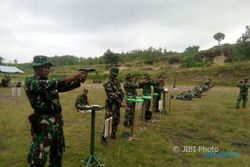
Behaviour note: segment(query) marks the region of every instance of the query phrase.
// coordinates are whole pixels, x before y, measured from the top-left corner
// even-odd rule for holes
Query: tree
[[[250,42],[250,27],[248,26],[246,26],[246,32],[242,34],[242,35],[237,41],[237,43]]]
[[[225,35],[223,33],[219,32],[217,33],[213,36],[215,40],[219,41],[218,42],[218,46],[220,46],[220,43],[223,39],[224,41]]]
[[[57,56],[55,55],[54,57],[50,57],[49,59],[52,64],[56,66],[71,65],[75,65],[79,63],[79,58],[71,55]]]
[[[112,65],[110,66],[114,65],[117,65],[118,61],[118,57],[117,54],[116,54],[109,49],[104,53],[104,55],[103,56],[105,64],[108,65]]]
[[[18,63],[17,59],[14,59],[14,64],[17,64]]]
[[[188,68],[197,66],[197,59],[196,61],[195,56],[198,52],[200,47],[198,46],[191,46],[187,48],[186,48],[183,54],[183,60],[182,64],[184,67],[188,67]]]
[[[3,64],[3,61],[6,60],[2,57],[0,57],[0,64]]]
[[[233,51],[234,53],[234,57],[235,59],[250,58],[250,27],[248,26],[246,26],[246,30],[245,33],[243,33],[241,37],[237,40],[236,46]]]

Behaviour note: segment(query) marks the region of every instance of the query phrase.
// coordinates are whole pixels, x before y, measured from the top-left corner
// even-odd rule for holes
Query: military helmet
[[[119,68],[115,67],[112,67],[110,70],[110,74],[112,74],[116,76],[117,76],[119,72]]]
[[[52,63],[49,62],[48,57],[42,55],[38,55],[33,58],[33,62],[32,66],[35,67],[39,67],[47,65],[52,66]]]

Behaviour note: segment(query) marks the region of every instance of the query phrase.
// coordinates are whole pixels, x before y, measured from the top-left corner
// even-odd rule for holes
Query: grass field
[[[242,167],[246,167],[250,166],[250,120],[249,103],[246,109],[235,110],[234,108],[239,91],[237,88],[229,87],[215,87],[210,90],[200,99],[195,99],[191,101],[172,101],[172,110],[168,116],[162,116],[160,121],[160,114],[152,114],[157,121],[153,123],[146,123],[146,130],[141,130],[140,112],[137,112],[135,134],[138,140],[130,141],[121,137],[122,133],[130,129],[123,127],[124,113],[124,107],[121,111],[121,122],[119,126],[118,136],[118,140],[112,140],[107,147],[100,144],[100,136],[102,128],[104,115],[104,111],[97,113],[96,124],[96,142],[95,153],[106,166],[111,167],[205,167],[226,166],[233,167],[237,166]],[[23,167],[28,166],[26,162],[28,150],[31,141],[30,130],[30,126],[27,117],[32,111],[27,99],[23,91],[21,97],[10,97],[11,93],[9,88],[0,88],[0,167]],[[68,167],[72,167],[85,166],[79,161],[85,159],[89,156],[90,130],[90,114],[83,114],[76,112],[74,105],[75,99],[82,89],[77,89],[70,92],[60,94],[60,98],[63,110],[64,122],[64,128],[66,144],[66,151],[63,157],[63,166]],[[217,147],[220,152],[239,152],[241,156],[235,157],[217,157],[210,158],[202,157],[202,151],[198,151],[199,146],[210,147]],[[89,102],[93,104],[104,104],[104,92],[101,84],[93,85],[86,85],[89,89]],[[182,151],[183,146],[195,146],[197,152],[192,152],[186,153]],[[174,153],[171,148],[176,145],[182,149],[179,153]],[[189,87],[179,87],[175,90],[171,90],[174,94],[179,91],[188,89]]]

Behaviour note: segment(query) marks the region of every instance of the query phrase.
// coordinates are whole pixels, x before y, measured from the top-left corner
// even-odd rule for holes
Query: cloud
[[[244,32],[244,28],[250,21],[248,16],[250,5],[250,1],[246,0],[224,0],[220,1],[214,0],[205,1],[195,0],[186,1],[180,0],[129,0],[125,1],[119,0],[93,0],[89,1],[85,0],[56,0],[52,1],[46,0],[12,0],[10,1],[0,1],[0,20],[1,24],[0,31],[0,55],[6,59],[12,60],[17,59],[21,62],[31,61],[33,56],[37,54],[44,54],[50,56],[68,54],[85,57],[92,56],[101,56],[106,49],[110,49],[118,52],[150,47],[163,47],[169,50],[183,51],[187,46],[200,45],[202,50],[217,44],[212,35],[218,32],[223,32],[226,36],[224,42],[232,43],[236,41],[240,34]]]

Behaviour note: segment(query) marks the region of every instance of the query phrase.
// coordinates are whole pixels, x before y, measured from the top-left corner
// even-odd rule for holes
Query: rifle
[[[81,68],[77,71],[86,72],[88,73],[89,72],[95,72],[96,71],[95,68]]]

